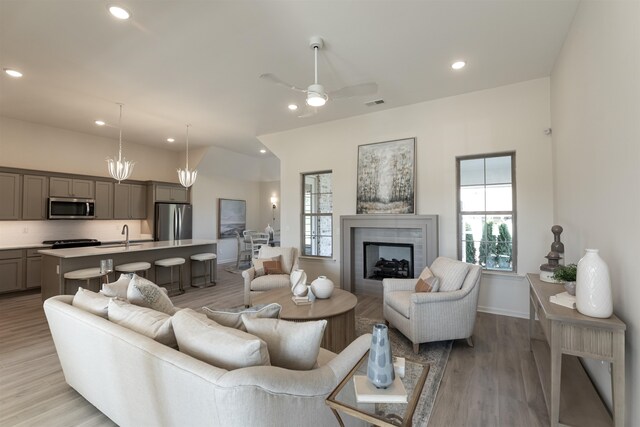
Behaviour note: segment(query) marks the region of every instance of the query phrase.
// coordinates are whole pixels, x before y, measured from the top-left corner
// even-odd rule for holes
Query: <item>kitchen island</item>
[[[161,241],[137,243],[131,243],[127,248],[124,244],[62,249],[43,249],[38,251],[42,256],[42,275],[41,292],[43,301],[52,296],[64,294],[75,294],[79,285],[85,282],[69,281],[65,290],[63,275],[67,272],[86,268],[100,267],[100,260],[112,259],[114,267],[121,264],[135,262],[148,262],[152,266],[147,275],[148,279],[160,285],[167,284],[169,280],[169,268],[158,268],[159,277],[156,277],[153,265],[156,260],[175,257],[185,258],[182,281],[187,287],[190,283],[190,257],[195,254],[206,252],[217,253],[217,243],[213,240],[181,240],[177,241]],[[216,260],[214,260],[213,276],[212,281],[216,281]],[[109,276],[114,280],[114,272]],[[197,268],[203,268],[199,264]]]

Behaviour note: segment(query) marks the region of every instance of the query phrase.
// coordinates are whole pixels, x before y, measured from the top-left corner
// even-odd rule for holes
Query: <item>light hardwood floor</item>
[[[527,320],[479,313],[474,336],[475,348],[469,348],[464,340],[455,342],[438,394],[429,426],[543,426],[549,423],[540,385],[532,356],[528,349]],[[66,384],[55,351],[43,311],[39,292],[0,297],[0,426],[112,426],[112,422]],[[226,272],[220,266],[217,286],[203,289],[189,288],[185,294],[171,298],[177,306],[197,308],[211,304],[221,307],[237,306],[243,304],[243,288],[241,275]],[[358,295],[357,316],[382,320],[382,298],[372,295]]]

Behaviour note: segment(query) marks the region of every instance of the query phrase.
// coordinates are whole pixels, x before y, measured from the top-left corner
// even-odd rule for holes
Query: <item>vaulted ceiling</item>
[[[0,75],[0,115],[104,137],[117,138],[116,127],[94,125],[96,118],[117,126],[119,101],[124,103],[123,134],[126,141],[182,151],[186,123],[191,123],[190,143],[196,146],[215,145],[256,156],[262,146],[255,136],[463,93],[548,76],[565,38],[577,6],[577,0],[542,1],[346,1],[211,1],[89,0],[0,0],[0,67],[18,69],[25,75],[19,79]],[[262,73],[271,73],[303,89],[313,82],[313,52],[309,47],[309,38],[320,35],[326,44],[319,54],[319,80],[328,90],[373,81],[380,87],[376,95],[331,100],[312,117],[304,118],[286,108],[291,102],[304,107],[304,94],[258,79]],[[119,4],[133,14],[128,21],[117,21],[107,12],[107,4]],[[468,62],[464,69],[454,72],[449,65],[458,58]],[[368,107],[364,103],[383,98],[384,104]],[[171,146],[165,139],[171,136],[177,139]]]

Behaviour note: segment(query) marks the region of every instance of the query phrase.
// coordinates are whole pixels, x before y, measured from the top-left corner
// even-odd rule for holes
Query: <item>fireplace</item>
[[[414,245],[410,243],[370,242],[363,242],[363,279],[382,280],[385,278],[414,278],[413,268]]]

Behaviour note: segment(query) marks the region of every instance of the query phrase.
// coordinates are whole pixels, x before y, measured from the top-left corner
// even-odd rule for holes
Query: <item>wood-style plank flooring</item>
[[[464,340],[455,342],[438,394],[429,426],[498,426],[531,427],[548,425],[549,422],[535,366],[528,345],[527,320],[479,313],[474,336],[475,348],[469,348]],[[112,422],[65,383],[43,311],[39,293],[25,293],[0,297],[0,426],[113,426]],[[189,288],[185,294],[172,298],[176,306],[197,308],[211,304],[221,307],[237,306],[243,304],[243,287],[241,275],[227,272],[220,265],[217,286],[203,289]],[[372,295],[358,295],[357,315],[382,320],[382,298]]]

